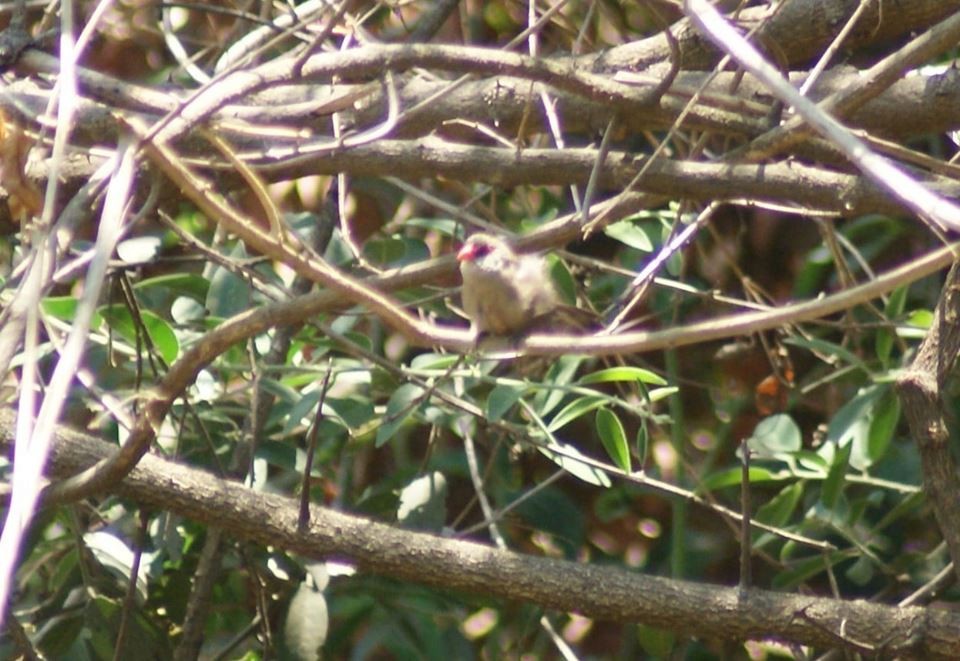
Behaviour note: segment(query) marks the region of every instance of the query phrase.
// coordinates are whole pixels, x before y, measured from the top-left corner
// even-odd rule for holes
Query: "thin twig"
[[[320,391],[316,414],[308,436],[308,440],[303,477],[301,485],[300,506],[298,521],[298,530],[304,530],[309,525],[310,509],[310,491],[312,466],[319,438],[319,427],[324,418],[323,409],[330,383],[333,370],[332,358],[329,358]]]

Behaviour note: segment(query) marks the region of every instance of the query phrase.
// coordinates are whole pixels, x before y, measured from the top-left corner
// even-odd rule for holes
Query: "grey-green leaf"
[[[627,472],[631,472],[631,460],[625,431],[621,421],[609,408],[602,408],[597,411],[596,418],[596,427],[601,440],[609,456],[618,467]]]

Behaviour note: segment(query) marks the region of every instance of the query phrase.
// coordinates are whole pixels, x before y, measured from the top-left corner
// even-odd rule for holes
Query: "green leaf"
[[[320,394],[319,390],[314,390],[305,394],[296,402],[290,408],[284,428],[284,433],[288,434],[300,424],[310,424],[314,416],[313,412],[319,400]],[[311,419],[307,419],[308,414]]]
[[[802,467],[812,471],[825,472],[829,469],[830,462],[827,458],[816,452],[808,450],[801,450],[793,454],[795,458]]]
[[[593,410],[605,405],[607,398],[600,396],[583,396],[572,401],[557,413],[548,425],[548,431],[554,432],[560,429],[574,420]]]
[[[554,255],[547,256],[549,267],[549,274],[563,302],[569,305],[576,306],[577,286],[575,280],[564,262]]]
[[[130,580],[134,564],[134,553],[122,539],[108,530],[104,529],[88,533],[83,536],[84,543],[98,562],[118,579],[118,585],[126,585]],[[136,588],[141,598],[145,600],[147,596],[149,565],[153,554],[147,553],[140,563],[136,580]]]
[[[878,405],[885,392],[891,389],[888,384],[870,386],[863,389],[852,399],[842,406],[828,423],[827,440],[837,447],[852,446],[849,463],[858,470],[865,470],[875,462],[870,449],[871,433],[878,410]],[[893,434],[893,430],[888,427],[879,426],[876,431],[876,450],[882,453],[889,444],[889,438],[883,439],[883,431]],[[889,412],[886,413],[884,423],[889,424]]]
[[[647,233],[640,227],[630,220],[623,220],[609,225],[604,229],[604,233],[608,236],[632,248],[648,253],[653,250],[653,245]]]
[[[631,460],[625,430],[619,418],[609,408],[602,408],[597,411],[596,418],[596,425],[597,431],[608,455],[617,466],[627,472],[631,472]]]
[[[78,299],[72,296],[53,296],[42,299],[41,303],[41,307],[44,313],[63,321],[68,322],[72,322],[76,318],[77,310],[79,303]],[[91,330],[98,330],[103,323],[103,319],[99,312],[95,312],[91,320]]]
[[[701,480],[698,486],[698,492],[707,492],[719,489],[740,485],[742,481],[742,476],[743,472],[741,467],[737,467],[718,471]],[[778,479],[773,472],[766,468],[758,466],[750,466],[748,475],[751,484],[773,481]]]
[[[350,330],[344,333],[345,337],[358,346],[369,352],[373,350],[373,338],[371,338],[369,334]]]
[[[898,243],[905,230],[905,225],[897,220],[886,215],[875,214],[862,216],[842,225],[839,229],[841,233],[847,237],[857,246],[861,256],[869,263],[890,247]]]
[[[873,419],[869,429],[866,451],[868,465],[874,465],[883,459],[889,448],[897,427],[901,412],[899,399],[890,387],[884,389],[884,392],[874,407]]]
[[[415,356],[411,361],[411,367],[420,370],[443,370],[448,368],[462,358],[455,354],[441,354],[428,352]]]
[[[882,365],[887,366],[894,342],[895,336],[894,329],[882,328],[877,331],[875,343],[875,351]],[[887,319],[894,320],[899,318],[903,313],[905,306],[908,286],[901,286],[893,291],[889,297],[884,311],[884,315]]]
[[[368,240],[363,247],[364,256],[372,263],[382,267],[399,267],[424,261],[430,257],[429,250],[424,242],[417,239],[402,237],[392,237],[381,239],[377,238]]]
[[[256,458],[261,459],[269,465],[293,472],[303,470],[305,463],[303,452],[290,443],[271,440],[264,440],[257,446]]]
[[[642,420],[637,431],[636,442],[636,452],[642,467],[645,463],[648,455],[649,439],[649,433],[647,427],[646,420]]]
[[[807,257],[794,277],[793,294],[795,298],[807,298],[817,293],[824,279],[831,270],[832,258],[825,246],[820,244],[808,253]]]
[[[925,332],[929,330],[932,324],[934,314],[932,310],[922,309],[913,311],[909,314],[906,320],[906,324],[919,330]],[[915,337],[912,331],[905,329],[900,329],[900,332],[910,337]]]
[[[643,624],[637,625],[637,636],[640,644],[648,658],[662,658],[660,659],[672,658],[676,645],[677,634],[671,631],[656,628]]]
[[[531,528],[547,533],[552,536],[557,544],[563,548],[564,554],[569,558],[573,558],[581,551],[586,540],[585,510],[578,501],[572,498],[562,490],[549,486],[542,489],[531,491],[524,490],[505,494],[510,502],[518,503],[515,511]]]
[[[144,328],[150,339],[162,358],[168,365],[173,363],[179,354],[179,342],[172,328],[165,320],[148,310],[142,309],[139,314]],[[137,336],[136,327],[133,319],[125,305],[116,304],[102,307],[99,312],[102,317],[114,331],[134,346]]]
[[[760,458],[774,458],[797,451],[802,448],[802,436],[798,426],[788,414],[775,414],[761,420],[756,426],[752,435],[748,440],[749,448]]]
[[[498,421],[513,407],[523,394],[526,389],[526,386],[499,384],[493,388],[487,398],[486,407],[486,416],[489,421]]]
[[[321,424],[326,423],[342,430],[345,429],[352,433],[357,431],[374,418],[374,406],[367,400],[356,397],[346,398],[334,398],[328,396],[325,400]],[[299,424],[312,425],[316,416],[315,410],[321,394],[319,390],[314,390],[307,393],[292,403],[286,417],[284,432],[289,433]]]
[[[799,481],[785,487],[775,496],[757,510],[754,516],[755,520],[777,527],[782,527],[787,523],[802,498],[804,490],[804,483]]]
[[[868,375],[873,374],[864,361],[847,349],[839,345],[825,340],[814,338],[803,338],[795,336],[785,340],[785,343],[835,358],[838,362],[856,367]]]
[[[88,646],[88,640],[91,636],[90,625],[85,616],[85,607],[79,608],[65,608],[45,621],[44,626],[35,632],[31,638],[31,642],[44,656],[40,658],[91,658]]]
[[[206,279],[198,275],[189,273],[172,273],[142,280],[134,285],[134,290],[139,293],[153,289],[166,289],[180,295],[187,296],[199,301],[204,301],[209,290],[210,284]]]
[[[611,487],[610,478],[602,471],[588,464],[578,460],[577,457],[585,457],[581,452],[571,445],[552,440],[548,447],[537,445],[537,449],[557,465],[579,479],[596,486]]]
[[[833,462],[821,488],[820,501],[827,510],[832,512],[837,509],[838,502],[843,489],[848,464],[852,448],[851,443],[837,449]]]
[[[588,374],[581,378],[578,383],[582,385],[610,382],[622,382],[635,381],[647,384],[662,386],[666,385],[667,381],[657,374],[649,370],[637,367],[629,366],[618,366],[604,369]]]
[[[861,587],[865,587],[875,576],[875,569],[872,560],[865,556],[860,556],[843,574],[854,584]]]
[[[571,383],[580,365],[585,357],[581,355],[564,355],[554,361],[543,380],[543,383],[553,386],[565,386]],[[534,400],[534,408],[540,416],[544,417],[557,406],[561,403],[566,393],[560,388],[555,387],[538,392]]]
[[[649,391],[648,396],[650,403],[655,403],[673,395],[679,391],[679,388],[675,386],[665,386],[667,387],[656,388]]]
[[[773,580],[773,588],[780,590],[790,590],[801,584],[826,571],[828,563],[832,566],[850,557],[850,553],[846,551],[837,551],[824,555],[818,555],[808,558],[804,558],[794,561],[788,569],[777,574]]]
[[[95,658],[104,659],[110,656],[115,638],[115,631],[119,619],[120,605],[117,600],[102,594],[94,593],[84,606],[84,616],[89,629],[86,643],[92,653],[89,658]],[[138,656],[146,650],[134,650],[134,645],[125,637],[125,648],[127,652]],[[127,630],[124,636],[131,636],[131,631]]]
[[[336,415],[349,430],[354,431],[370,422],[375,414],[373,404],[367,399],[360,397],[350,397],[338,398],[328,396],[325,401],[325,408],[330,407]]]
[[[269,377],[265,377],[260,380],[261,386],[263,389],[276,397],[278,401],[292,406],[301,399],[301,394],[296,390],[281,382]]]
[[[380,447],[391,439],[418,407],[419,401],[423,394],[423,389],[416,385],[407,383],[402,385],[393,393],[388,401],[381,425],[377,430],[375,445]]]
[[[211,278],[204,305],[212,317],[228,318],[247,310],[252,306],[252,294],[249,282],[232,271],[222,266],[215,266]],[[240,262],[244,261],[248,256],[242,244],[238,244],[231,252],[230,257]]]
[[[447,218],[432,218],[415,217],[404,220],[404,228],[415,227],[437,232],[455,238],[462,238],[464,225],[461,221]]]

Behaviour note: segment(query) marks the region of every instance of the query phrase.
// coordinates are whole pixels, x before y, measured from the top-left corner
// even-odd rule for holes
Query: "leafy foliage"
[[[155,451],[263,491],[298,497],[305,487],[311,500],[404,527],[488,541],[490,506],[499,536],[511,549],[692,580],[737,583],[739,527],[724,512],[740,510],[742,488],[753,502],[754,585],[779,590],[896,601],[924,585],[949,561],[920,490],[920,467],[892,384],[931,322],[940,282],[934,277],[901,285],[879,301],[864,302],[822,321],[784,325],[776,330],[605,360],[577,349],[548,361],[479,347],[465,356],[415,345],[369,310],[343,297],[314,317],[249,336],[190,365],[197,378],[175,402],[159,430]],[[227,538],[219,545],[202,655],[232,658],[303,657],[320,647],[327,658],[459,658],[557,654],[537,608],[437,590],[361,573],[333,561],[319,568],[286,551]],[[213,331],[305,291],[308,284],[283,264],[268,261],[178,197],[128,227],[133,243],[120,252],[91,324],[82,374],[66,405],[66,421],[123,443],[129,431],[118,409],[128,410]],[[121,658],[169,658],[182,639],[194,578],[214,533],[191,521],[108,494],[99,499],[40,511],[25,542],[10,613],[47,658],[112,658],[122,637]],[[845,289],[924,251],[938,240],[910,219],[879,213],[817,224],[799,213],[726,205],[687,248],[670,255],[631,319],[646,329],[660,330]],[[291,234],[346,273],[396,278],[454,251],[467,229],[492,223],[518,234],[534,234],[574,210],[569,189],[553,184],[504,187],[441,176],[412,185],[388,176],[366,177],[361,166],[341,182],[312,172],[273,183],[268,190]],[[552,275],[564,300],[609,317],[629,295],[635,274],[692,221],[691,205],[674,201],[615,221],[553,256]],[[153,29],[139,32],[146,5],[135,3],[113,9],[88,65],[141,85],[168,79],[186,91],[186,73]],[[593,622],[548,612],[560,635],[587,657],[705,658],[725,652],[720,644],[649,627]],[[545,51],[573,52],[579,30],[596,51],[659,32],[664,19],[650,3],[571,3],[542,29]],[[514,2],[461,3],[460,26],[440,33],[493,47],[522,32],[526,19]],[[75,274],[47,291],[40,310],[46,340],[36,349],[46,375],[81,304],[82,280]],[[438,276],[390,292],[421,320],[463,328],[453,277]],[[180,20],[181,37],[215,50],[251,28],[247,20],[202,5],[164,10]],[[360,3],[349,10],[376,39],[396,41],[430,10],[427,3]],[[478,145],[498,134],[496,117],[486,124],[464,117],[436,130]],[[256,223],[268,225],[261,202],[234,181],[224,193]],[[332,50],[352,23],[343,18],[323,40]],[[620,147],[650,154],[640,137],[617,136]],[[517,149],[550,133],[518,128]],[[4,240],[23,261],[30,245],[22,235]],[[9,634],[0,641],[0,656],[13,657],[20,648]],[[689,151],[700,134],[693,130],[671,145]],[[703,147],[718,152],[729,136],[707,136]],[[571,134],[577,144],[601,139],[593,129]],[[3,293],[10,301],[20,275],[9,272]],[[742,439],[751,454],[744,485]],[[953,587],[937,596],[951,603],[959,597]],[[2,474],[9,480],[12,462],[0,459]]]

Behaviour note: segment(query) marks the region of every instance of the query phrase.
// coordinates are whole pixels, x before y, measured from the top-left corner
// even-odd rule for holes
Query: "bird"
[[[585,326],[583,310],[562,303],[548,271],[547,261],[539,254],[518,254],[505,239],[486,233],[475,233],[469,237],[457,254],[463,282],[461,297],[464,311],[471,321],[478,337],[485,335],[510,336],[517,337],[533,331],[564,331],[576,326],[581,332]]]

